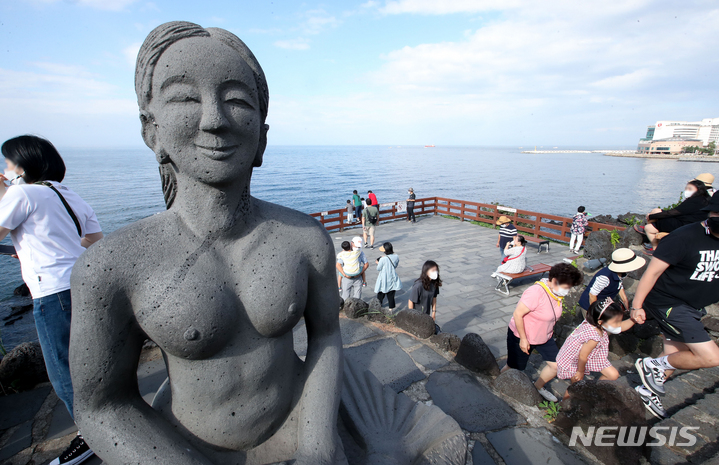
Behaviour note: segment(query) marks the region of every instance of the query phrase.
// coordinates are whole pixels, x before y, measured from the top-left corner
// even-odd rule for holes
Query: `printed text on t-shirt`
[[[705,251],[700,251],[701,259],[690,279],[693,280],[710,282],[719,277],[719,254],[719,250],[707,250]]]

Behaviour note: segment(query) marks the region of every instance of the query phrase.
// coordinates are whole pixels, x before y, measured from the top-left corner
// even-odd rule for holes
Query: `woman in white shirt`
[[[507,243],[506,247],[504,252],[505,256],[502,263],[495,272],[499,273],[507,273],[511,274],[523,272],[526,267],[526,239],[520,235],[516,235],[513,241]]]
[[[75,193],[61,184],[65,174],[65,164],[54,146],[48,140],[28,135],[10,139],[3,144],[1,150],[7,165],[4,175],[0,175],[0,241],[10,234],[20,262],[23,279],[30,289],[33,298],[35,323],[49,378],[58,396],[73,416],[73,392],[68,359],[71,316],[70,277],[73,265],[85,249],[103,237],[97,218],[92,208]],[[79,434],[67,450],[51,464],[79,464],[93,455]]]

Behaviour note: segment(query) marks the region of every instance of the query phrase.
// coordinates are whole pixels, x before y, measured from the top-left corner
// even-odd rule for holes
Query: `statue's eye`
[[[200,101],[199,97],[191,95],[175,95],[168,98],[168,102],[177,103],[199,103]]]
[[[226,100],[226,103],[250,109],[254,109],[253,105],[245,99],[243,98],[231,98]]]

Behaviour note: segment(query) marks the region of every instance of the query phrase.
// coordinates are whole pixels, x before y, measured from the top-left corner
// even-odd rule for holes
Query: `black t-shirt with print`
[[[661,240],[653,256],[669,264],[669,268],[659,277],[654,287],[647,297],[646,302],[659,309],[665,309],[682,304],[686,304],[696,309],[703,308],[719,301],[719,239],[707,231],[703,223],[699,222],[684,226],[676,230]]]
[[[416,199],[416,195],[414,193],[410,193],[412,194],[409,194],[409,198],[407,202],[407,207],[410,208],[414,208],[415,204],[414,200]]]

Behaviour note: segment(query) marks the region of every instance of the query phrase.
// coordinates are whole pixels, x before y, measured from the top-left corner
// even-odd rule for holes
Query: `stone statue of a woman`
[[[92,449],[108,463],[224,464],[252,464],[291,461],[300,465],[347,463],[336,428],[342,381],[342,346],[338,321],[339,298],[334,283],[334,248],[330,237],[319,222],[301,213],[251,197],[250,184],[253,168],[261,166],[267,138],[268,87],[260,65],[246,45],[230,32],[183,22],[170,22],[153,29],[139,51],[135,80],[144,140],[157,156],[168,210],[120,229],[88,250],[75,265],[72,278],[73,307],[71,353],[77,422]],[[135,375],[142,346],[148,337],[159,345],[170,375],[150,407],[140,396]],[[304,316],[308,334],[308,353],[303,363],[293,351],[292,327]]]

